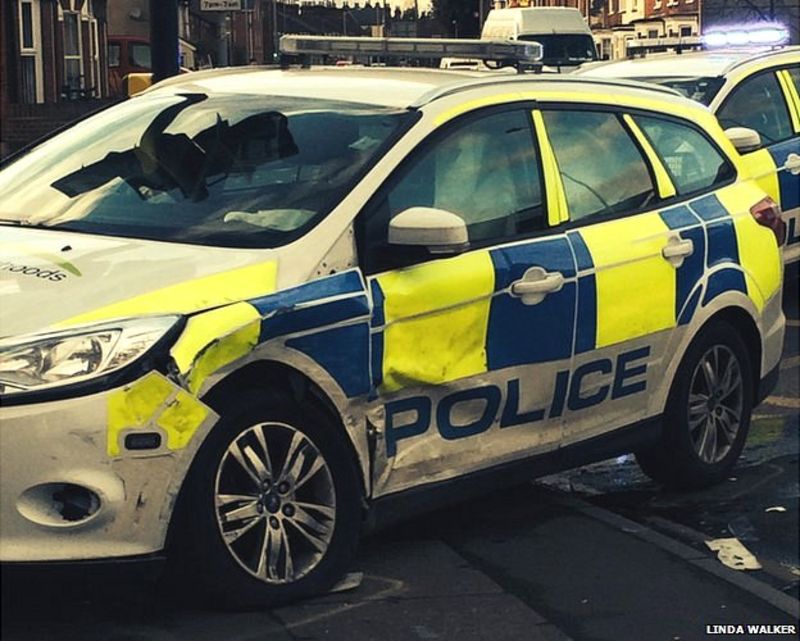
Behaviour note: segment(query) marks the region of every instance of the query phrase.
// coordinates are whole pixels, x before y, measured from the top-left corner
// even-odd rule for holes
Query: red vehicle
[[[111,95],[125,95],[123,78],[130,73],[143,73],[151,71],[151,51],[149,39],[138,36],[115,36],[109,35],[108,40],[109,87]]]

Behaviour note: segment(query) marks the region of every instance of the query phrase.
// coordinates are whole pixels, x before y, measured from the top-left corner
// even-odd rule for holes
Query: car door
[[[529,107],[484,109],[444,125],[407,158],[359,217],[359,250],[361,263],[369,279],[373,305],[372,332],[372,372],[376,395],[371,415],[383,435],[377,446],[374,492],[377,496],[458,476],[559,446],[562,412],[553,408],[562,369],[568,374],[573,338],[576,284],[573,254],[565,236],[549,234],[541,155],[535,143]],[[470,247],[458,255],[438,256],[418,248],[388,245],[389,220],[406,209],[424,206],[455,213],[465,221]]]
[[[566,401],[564,435],[565,446],[643,420],[650,412],[647,392],[656,383],[680,309],[676,271],[685,262],[702,258],[702,247],[692,248],[692,239],[681,238],[660,215],[660,202],[675,198],[675,186],[646,137],[630,116],[609,108],[561,105],[542,108],[542,122],[556,159],[569,217],[567,236],[577,261],[578,287],[577,318],[572,375]]]
[[[800,65],[795,65],[764,70],[747,77],[736,85],[720,104],[716,112],[723,128],[742,126],[751,128],[759,132],[762,140],[763,148],[745,155],[753,169],[753,173],[759,176],[761,186],[781,205],[788,232],[784,255],[785,262],[790,263],[800,260],[800,174],[783,169],[791,153],[800,155],[800,99],[798,95],[800,84]]]

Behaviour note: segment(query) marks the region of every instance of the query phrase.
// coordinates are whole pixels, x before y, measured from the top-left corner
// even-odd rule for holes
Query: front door
[[[572,350],[576,293],[574,258],[565,235],[548,235],[540,166],[529,108],[486,109],[463,117],[443,127],[416,149],[361,215],[360,244],[362,263],[369,276],[373,302],[372,343],[374,385],[377,391],[372,414],[382,428],[374,480],[376,496],[450,478],[558,447],[560,439],[563,371],[568,374]],[[425,250],[388,246],[388,224],[392,217],[414,205],[456,212],[467,224],[470,248],[460,255],[436,259]]]

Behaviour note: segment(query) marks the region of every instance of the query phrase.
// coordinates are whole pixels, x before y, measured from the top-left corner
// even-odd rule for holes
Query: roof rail
[[[800,46],[783,46],[779,45],[770,48],[737,61],[733,62],[725,68],[723,73],[727,73],[737,68],[777,53],[795,53],[800,52]]]
[[[487,78],[475,78],[472,82],[467,81],[456,86],[448,85],[436,88],[420,97],[411,107],[417,108],[434,101],[464,91],[481,87],[519,83],[551,83],[589,85],[597,85],[609,87],[645,90],[675,97],[685,98],[684,94],[675,89],[660,85],[632,80],[608,78],[597,78],[585,76],[553,75],[529,75],[491,76],[487,74]]]
[[[285,35],[280,38],[280,51],[284,56],[301,58],[301,63],[305,65],[308,55],[327,56],[370,56],[404,58],[439,58],[443,57],[473,59],[494,62],[498,67],[513,66],[520,68],[525,65],[535,65],[541,61],[543,53],[541,43],[525,41],[460,39],[410,38],[361,37],[337,37],[294,35]]]

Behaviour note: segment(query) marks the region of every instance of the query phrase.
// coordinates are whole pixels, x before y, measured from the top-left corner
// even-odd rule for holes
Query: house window
[[[19,94],[20,101],[24,103],[37,103],[43,94],[43,84],[40,37],[40,28],[38,15],[39,5],[38,0],[21,0],[19,4],[20,63]]]
[[[651,30],[648,30],[648,34],[647,37],[652,39],[653,38],[658,38],[659,34],[658,30],[653,29],[649,29]]]
[[[683,37],[688,37],[692,36],[692,27],[690,26],[681,26],[680,29],[680,36]]]
[[[22,49],[34,49],[33,23],[33,10],[31,2],[22,2],[20,18],[21,16]]]
[[[80,25],[79,14],[75,12],[64,12],[63,17],[64,48],[65,68],[65,84],[68,97],[73,98],[77,97],[82,87],[82,71],[81,48]]]

